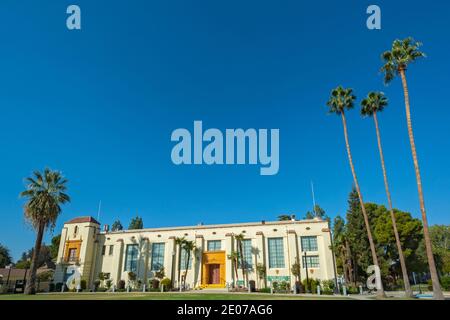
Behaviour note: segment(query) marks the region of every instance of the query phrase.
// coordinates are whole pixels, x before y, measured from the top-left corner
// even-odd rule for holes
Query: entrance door
[[[210,264],[209,267],[209,284],[220,284],[220,264]]]

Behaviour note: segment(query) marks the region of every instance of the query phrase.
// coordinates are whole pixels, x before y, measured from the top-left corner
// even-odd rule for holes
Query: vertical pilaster
[[[175,287],[177,280],[176,269],[176,250],[177,250],[174,236],[170,236],[168,242],[167,241],[168,246],[168,250],[167,251],[170,256],[169,258],[169,262],[166,274],[172,281],[172,283]]]
[[[227,258],[229,254],[233,251],[233,235],[232,233],[228,233],[224,236],[226,236],[225,245],[226,273],[226,282],[230,285],[235,282],[234,281],[236,276],[234,274],[234,269],[232,260],[231,260]]]
[[[287,267],[289,271],[291,288],[295,285],[295,277],[293,276],[291,271],[292,265],[299,261],[300,257],[299,258],[298,244],[296,232],[293,230],[289,230],[287,231],[288,243],[288,248],[289,252],[288,265]]]
[[[114,246],[113,257],[113,261],[112,265],[116,267],[114,269],[112,274],[112,278],[116,286],[121,279],[121,278],[123,250],[124,250],[124,244],[123,239],[118,239],[116,245]]]
[[[257,232],[256,233],[256,240],[255,261],[255,270],[257,269],[256,268],[259,263],[264,265],[267,271],[266,258],[266,250],[264,240],[264,236],[263,232],[259,231]],[[256,281],[258,288],[260,288],[265,287],[266,279],[266,277],[261,281],[257,272],[256,273],[257,281]]]
[[[204,239],[203,235],[196,235],[195,244],[196,247],[194,263],[193,262],[194,283],[194,287],[200,286],[201,284],[202,274],[201,274],[203,259],[204,243]]]

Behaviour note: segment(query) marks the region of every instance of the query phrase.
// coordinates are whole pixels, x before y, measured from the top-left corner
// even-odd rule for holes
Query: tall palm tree
[[[413,296],[410,284],[404,256],[397,227],[395,215],[393,209],[390,191],[387,176],[384,157],[381,140],[378,122],[377,113],[382,112],[388,104],[388,100],[382,92],[370,92],[366,98],[361,103],[361,115],[366,116],[373,117],[376,133],[381,164],[387,198],[392,222],[394,234],[396,242],[404,282],[405,294],[408,298]]]
[[[236,284],[234,285],[237,285],[238,280],[239,282],[238,269],[238,265],[239,253],[236,251],[232,250],[228,256],[226,257],[230,260],[231,260],[236,278]]]
[[[345,114],[345,110],[351,110],[354,106],[354,102],[356,98],[353,94],[353,90],[349,88],[344,88],[339,86],[332,90],[331,95],[327,104],[329,108],[329,113],[333,113],[341,116],[348,158],[356,190],[358,194],[360,204],[364,220],[372,256],[373,264],[379,268],[378,258],[376,252],[368,217],[361,192],[353,163],[351,151],[348,136],[346,120]],[[379,296],[383,297],[385,296],[383,286],[381,283],[381,288],[377,292]]]
[[[186,240],[185,241],[185,237],[176,237],[175,240],[175,245],[177,246],[178,252],[178,258],[177,256],[178,263],[177,261],[178,267],[178,284],[181,288],[181,266],[180,262],[181,260],[182,246]]]
[[[187,258],[185,262],[185,274],[184,279],[183,286],[186,287],[186,282],[189,265],[191,254],[195,249],[195,245],[194,241],[189,241],[185,240],[182,245],[182,250],[185,250],[187,254]]]
[[[386,85],[394,79],[396,75],[400,75],[402,83],[404,96],[407,125],[408,132],[416,178],[419,198],[420,208],[422,217],[424,237],[426,248],[427,258],[430,271],[433,288],[434,299],[442,300],[444,297],[440,285],[432,250],[432,246],[429,231],[424,199],[419,165],[417,155],[414,137],[411,119],[410,105],[408,87],[406,76],[406,71],[409,64],[420,58],[425,57],[425,54],[419,50],[422,44],[415,41],[413,38],[409,37],[403,40],[394,40],[391,50],[385,52],[381,55],[384,62],[381,70],[384,74],[384,81]]]
[[[54,229],[57,218],[61,212],[60,205],[70,201],[70,197],[65,193],[67,181],[60,172],[51,170],[46,168],[43,173],[36,171],[32,174],[35,176],[26,178],[27,185],[26,190],[20,193],[20,197],[27,198],[24,208],[25,219],[29,222],[36,231],[37,235],[33,252],[28,280],[26,284],[25,294],[35,294],[36,273],[39,254],[41,249],[43,235],[44,235],[47,228]]]
[[[239,256],[238,259],[240,258],[240,263],[243,277],[247,284],[248,286],[248,281],[246,269],[247,267],[245,264],[244,257],[243,246],[244,234],[240,233],[242,234],[235,235],[235,241],[236,241],[239,252]]]

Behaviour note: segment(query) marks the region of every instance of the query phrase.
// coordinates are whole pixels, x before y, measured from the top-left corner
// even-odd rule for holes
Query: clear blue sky
[[[405,122],[403,98],[399,79],[386,89],[378,72],[381,52],[390,47],[392,40],[412,35],[423,43],[428,58],[410,67],[408,73],[416,138],[430,224],[448,223],[450,210],[450,107],[447,102],[450,79],[449,2],[445,1],[376,1],[382,8],[382,31],[369,31],[365,26],[367,1],[208,1],[138,1],[86,0],[66,1],[2,0],[0,6],[1,49],[0,54],[0,129],[2,181],[0,185],[0,242],[10,248],[15,259],[34,244],[34,233],[24,222],[19,192],[24,188],[23,178],[46,166],[63,171],[69,180],[70,204],[64,207],[55,232],[59,232],[63,222],[79,215],[96,215],[98,203],[102,199],[101,223],[110,223],[119,218],[126,227],[132,215],[140,214],[146,227],[270,220],[285,212],[301,216],[311,208],[310,180],[314,181],[317,201],[330,216],[345,214],[352,179],[347,160],[340,119],[327,114],[326,102],[331,89],[339,84],[353,87],[359,99],[370,90],[384,90],[391,104],[379,118],[383,137],[394,205],[419,217],[417,192]],[[177,128],[192,128],[193,120],[202,120],[204,127],[225,128],[280,128],[280,170],[277,176],[261,176],[257,166],[174,166],[170,158],[170,133]],[[372,119],[360,119],[358,110],[348,113],[349,132],[357,171],[366,201],[386,203]],[[74,3],[80,5],[82,12],[82,31],[68,31],[65,26],[66,7]]]

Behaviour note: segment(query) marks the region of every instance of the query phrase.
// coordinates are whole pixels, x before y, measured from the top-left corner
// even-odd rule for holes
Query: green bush
[[[112,280],[108,279],[106,282],[106,288],[109,289],[110,289],[112,284]]]
[[[334,280],[325,280],[322,282],[322,286],[323,294],[331,294],[333,293],[335,288],[335,284]]]
[[[271,291],[271,289],[266,287],[267,288],[262,288],[258,290],[258,292],[263,293],[270,293]]]
[[[159,283],[160,283],[158,279],[151,279],[150,281],[149,279],[149,284],[150,288],[154,289],[158,289],[159,287]]]
[[[80,281],[80,286],[81,290],[86,290],[87,288],[87,281],[83,279]]]
[[[317,286],[320,285],[320,280],[311,278],[308,278],[308,284],[305,278],[302,282],[302,284],[305,289],[305,291],[309,290],[311,293],[316,294],[317,292]]]
[[[358,294],[359,292],[359,288],[355,286],[351,286],[347,288],[347,293],[350,294]]]
[[[165,278],[161,280],[160,285],[163,285],[164,287],[164,291],[168,291],[170,290],[172,286],[172,282],[171,279],[167,278]]]
[[[444,276],[442,277],[441,278],[441,286],[443,290],[448,291],[450,290],[450,276]]]

